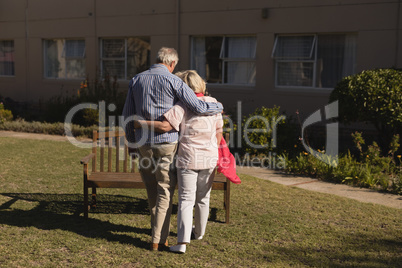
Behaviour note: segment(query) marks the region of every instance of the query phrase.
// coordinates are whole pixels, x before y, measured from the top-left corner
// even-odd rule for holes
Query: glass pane
[[[71,60],[67,60],[66,63],[66,78],[85,78],[86,75],[85,70],[85,60],[83,59],[73,59]]]
[[[222,83],[222,61],[220,58],[220,53],[223,40],[223,37],[219,36],[220,37],[214,36],[216,37],[198,37],[193,39],[192,56],[193,56],[192,65],[192,69],[194,69],[209,83]]]
[[[126,79],[130,79],[137,74],[146,70],[150,67],[150,38],[128,38],[127,45],[127,75]]]
[[[205,46],[205,38],[201,37],[194,37],[196,38],[192,38],[192,55],[191,68],[197,71],[199,75],[205,79],[206,75],[206,62],[205,53],[206,55]]]
[[[109,60],[107,61],[103,61],[103,68],[102,72],[103,76],[108,75],[111,77],[117,77],[117,79],[124,79],[125,77],[125,64],[124,60]]]
[[[103,47],[102,56],[104,58],[124,58],[125,56],[125,40],[123,39],[104,39],[102,42],[102,49]]]
[[[65,43],[65,52],[64,50],[65,55],[63,55],[67,58],[83,58],[85,55],[85,41],[83,40],[66,40]]]
[[[0,41],[0,75],[9,76],[13,76],[15,75],[14,70],[14,41]]]
[[[225,65],[225,83],[232,84],[237,84],[254,85],[255,83],[256,70],[254,62],[226,62]]]
[[[55,78],[64,77],[65,73],[64,71],[65,65],[65,59],[60,56],[62,56],[63,46],[63,41],[61,40],[46,40],[45,43],[45,77],[50,78]]]
[[[225,58],[243,58],[254,59],[256,55],[256,38],[254,37],[227,37],[225,42],[225,46],[224,47],[225,51],[223,54]]]
[[[313,87],[313,67],[315,65],[311,62],[277,62],[277,86],[300,86]]]
[[[315,40],[314,36],[277,36],[276,40],[276,44],[274,48],[273,54],[273,58],[278,59],[309,59],[313,57],[314,40]]]
[[[344,77],[355,73],[356,57],[356,35],[319,35],[318,38],[317,63],[317,71],[316,80],[317,87],[328,88],[333,88]]]

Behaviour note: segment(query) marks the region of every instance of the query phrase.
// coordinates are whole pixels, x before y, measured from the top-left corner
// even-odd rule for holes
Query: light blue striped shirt
[[[219,113],[223,111],[223,107],[221,103],[210,103],[199,100],[191,89],[177,76],[169,72],[168,68],[162,64],[154,64],[148,70],[136,75],[130,83],[126,100],[123,110],[127,140],[131,143],[137,142],[137,145],[150,144],[154,144],[170,142],[176,142],[178,139],[178,132],[174,130],[166,133],[158,133],[141,129],[136,129],[134,134],[134,124],[133,120],[134,116],[147,120],[163,120],[163,114],[173,107],[179,100],[196,114],[203,115],[210,115]]]

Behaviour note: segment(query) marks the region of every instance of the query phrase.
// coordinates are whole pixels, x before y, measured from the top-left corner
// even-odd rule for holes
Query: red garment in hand
[[[240,178],[237,176],[236,171],[236,162],[234,156],[231,154],[224,138],[222,138],[220,144],[218,151],[219,153],[219,157],[217,167],[218,165],[218,172],[222,173],[224,176],[232,182],[236,184],[240,184],[241,182]]]

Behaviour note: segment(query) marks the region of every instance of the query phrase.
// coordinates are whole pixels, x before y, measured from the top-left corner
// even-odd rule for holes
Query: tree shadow
[[[113,223],[92,218],[85,219],[79,216],[82,212],[82,195],[78,194],[53,194],[31,193],[1,193],[1,195],[11,198],[10,200],[0,205],[0,224],[4,224],[21,227],[28,227],[32,226],[44,230],[49,230],[60,229],[76,233],[85,237],[94,238],[99,238],[131,245],[141,248],[148,248],[148,242],[142,240],[122,233],[132,232],[132,233],[152,235],[150,228],[142,228]],[[90,215],[94,213],[121,214],[121,213],[146,215],[149,214],[147,200],[137,198],[118,195],[103,195],[98,199],[101,203],[96,210],[91,211]],[[10,207],[19,200],[23,200],[29,202],[38,202],[40,203],[30,210],[14,209]]]
[[[343,243],[345,248],[335,250],[329,247],[325,247],[325,237],[322,241],[322,246],[314,248],[310,245],[305,244],[291,245],[277,245],[274,243],[270,245],[270,249],[279,255],[286,256],[288,260],[298,264],[315,267],[369,267],[401,267],[402,257],[399,250],[402,248],[402,241],[397,238],[393,239],[379,238],[375,235],[361,234],[353,234],[344,239]],[[271,261],[269,256],[263,256],[269,262]],[[385,259],[384,254],[388,255]]]

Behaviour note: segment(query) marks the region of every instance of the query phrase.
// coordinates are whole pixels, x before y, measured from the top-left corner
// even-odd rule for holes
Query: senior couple
[[[123,111],[123,115],[127,123],[126,128],[126,136],[132,148],[137,148],[140,163],[149,163],[140,167],[140,173],[147,190],[149,207],[151,216],[152,241],[151,250],[157,250],[167,249],[172,207],[172,199],[176,185],[178,183],[179,201],[177,220],[177,245],[171,246],[170,251],[181,253],[185,253],[187,244],[193,239],[201,239],[205,233],[209,212],[209,202],[213,179],[212,174],[217,163],[218,157],[218,145],[222,137],[223,122],[221,113],[224,107],[215,98],[204,96],[206,85],[200,76],[194,71],[186,71],[172,74],[178,61],[178,55],[175,49],[162,47],[158,52],[156,64],[152,65],[150,69],[135,76],[131,81]],[[195,205],[194,226],[193,225],[193,209]],[[177,168],[177,177],[175,168],[174,164]],[[173,164],[177,152],[177,158]]]

